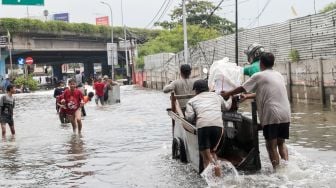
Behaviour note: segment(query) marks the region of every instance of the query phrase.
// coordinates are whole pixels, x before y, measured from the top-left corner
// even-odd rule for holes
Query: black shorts
[[[2,124],[6,124],[6,123],[10,126],[14,126],[14,121],[12,116],[0,116],[0,123]]]
[[[211,127],[206,127],[200,128],[197,130],[198,138],[198,142],[199,150],[202,151],[208,149],[214,149],[219,142],[222,134],[222,128],[220,127],[213,126]]]
[[[277,138],[288,139],[289,137],[289,127],[290,123],[282,123],[278,124],[274,124],[266,125],[263,127],[263,134],[266,140],[277,139]]]

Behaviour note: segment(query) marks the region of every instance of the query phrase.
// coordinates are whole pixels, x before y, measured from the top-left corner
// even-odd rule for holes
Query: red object
[[[96,18],[96,25],[100,25],[109,26],[109,17],[107,16],[103,16],[105,17],[100,17]]]
[[[32,65],[34,61],[32,57],[28,57],[25,59],[25,63],[28,65]]]
[[[105,84],[101,82],[96,82],[94,85],[95,92],[97,96],[101,97],[104,96],[104,90]]]
[[[83,101],[83,95],[81,91],[77,89],[76,89],[73,91],[69,90],[71,89],[66,89],[63,94],[65,100],[66,108],[66,113],[69,114],[74,114],[79,107],[80,109],[80,105],[82,99]]]

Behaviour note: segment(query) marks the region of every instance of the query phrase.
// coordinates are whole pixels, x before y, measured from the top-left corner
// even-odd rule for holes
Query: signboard
[[[32,5],[43,6],[44,4],[44,0],[2,0],[2,4],[5,5]]]
[[[18,57],[17,63],[18,61],[18,65],[24,65],[25,64],[25,60],[21,57],[19,59]]]
[[[107,16],[103,16],[105,17],[100,17],[96,18],[96,25],[100,25],[109,26],[109,17]]]
[[[53,16],[53,20],[58,21],[70,22],[69,21],[69,13],[61,13],[57,14],[54,14]]]
[[[32,57],[28,57],[25,59],[25,63],[28,65],[32,65],[33,63],[34,62]]]
[[[107,53],[108,65],[112,65],[112,61],[114,65],[118,65],[118,53],[117,44],[115,43],[107,43]]]
[[[2,47],[2,48],[7,46],[8,42],[8,40],[7,36],[0,36],[0,47]]]
[[[62,73],[67,73],[69,69],[69,65],[67,64],[62,64],[61,68],[62,66]]]

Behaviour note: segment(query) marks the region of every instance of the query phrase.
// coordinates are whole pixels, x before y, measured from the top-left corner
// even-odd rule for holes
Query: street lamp
[[[111,6],[107,3],[103,1],[101,1],[101,3],[107,6],[108,6],[108,7],[110,11],[111,17],[110,15],[111,23],[111,40],[112,46],[114,42],[113,27],[113,14]],[[112,69],[111,76],[112,80],[114,80],[114,55],[113,57],[114,52],[112,50],[112,67],[111,65]]]
[[[123,10],[123,1],[121,0],[121,8],[122,24],[124,28],[124,37],[125,53],[126,65],[127,77],[129,77],[129,69],[128,56],[127,43],[126,28],[125,23],[124,25]]]

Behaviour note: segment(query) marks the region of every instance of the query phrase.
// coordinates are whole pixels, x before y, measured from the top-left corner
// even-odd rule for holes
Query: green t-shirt
[[[260,72],[260,62],[259,60],[252,63],[252,64],[245,67],[244,68],[244,75],[248,75],[250,77],[254,74],[258,72]]]

